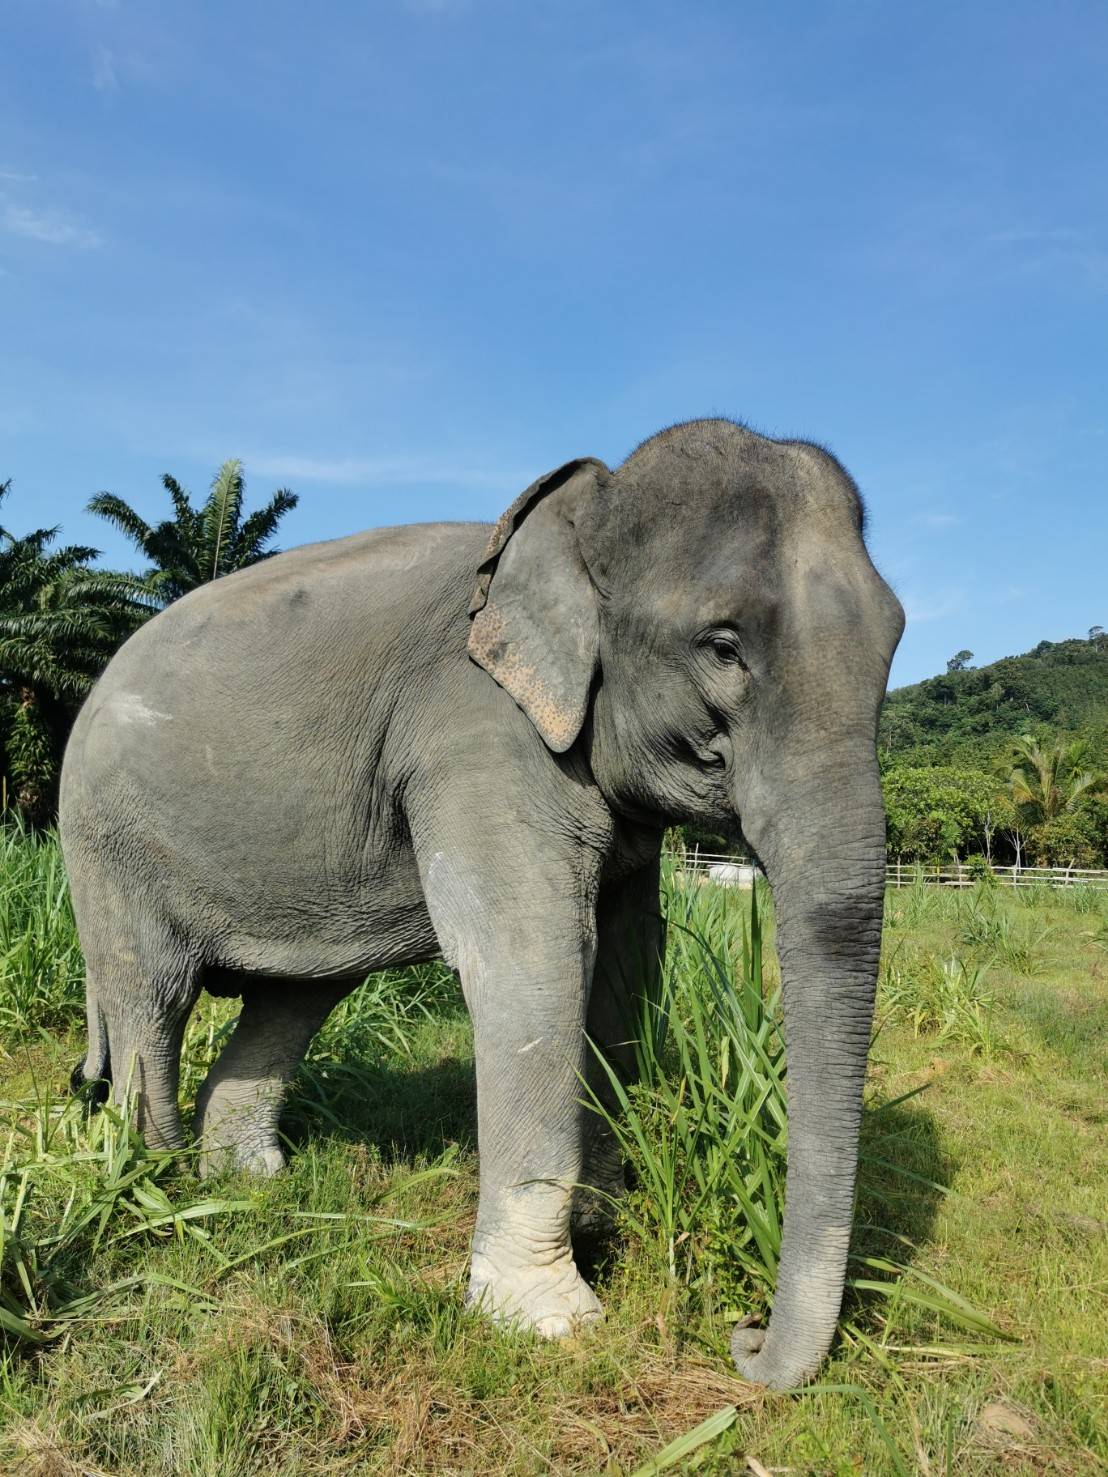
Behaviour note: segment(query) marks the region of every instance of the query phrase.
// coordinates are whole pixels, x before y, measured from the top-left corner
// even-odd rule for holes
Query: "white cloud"
[[[1009,277],[1023,278],[1045,274],[1057,276],[1073,285],[1084,285],[1096,293],[1108,290],[1108,251],[1086,232],[1067,227],[1056,227],[1036,230],[1014,229],[993,233],[990,239],[1000,249],[1001,265]]]
[[[959,611],[964,605],[964,591],[948,588],[929,591],[921,594],[907,591],[900,592],[900,599],[905,611],[906,619],[909,624],[921,624],[942,619]]]
[[[361,457],[327,458],[300,455],[246,454],[242,458],[248,474],[338,484],[389,485],[446,484],[470,487],[509,488],[515,485],[512,474],[507,475],[487,469],[450,464],[424,458],[400,457]]]
[[[5,229],[14,234],[51,245],[72,246],[83,249],[98,247],[102,239],[98,233],[88,228],[76,225],[54,212],[41,212],[9,203],[4,207],[3,224]]]
[[[1057,227],[1048,229],[1030,229],[1018,228],[995,231],[991,233],[989,239],[997,244],[1008,245],[1055,243],[1069,244],[1083,240],[1081,232],[1069,227]]]
[[[1069,292],[1085,292],[1098,296],[1108,291],[1108,249],[1101,233],[1064,223],[1035,225],[999,219],[987,202],[963,197],[918,198],[870,249],[882,266],[899,274],[910,272],[918,286],[931,293],[963,292],[981,284],[1022,284],[1042,278]]]
[[[11,183],[29,183],[33,182],[38,178],[33,174],[23,173],[18,171],[6,169],[0,169],[0,181]]]
[[[101,44],[94,49],[91,57],[93,87],[101,93],[110,94],[118,92],[122,86],[128,83],[148,83],[155,79],[156,70],[153,64],[145,57],[133,51],[124,52],[113,50]]]

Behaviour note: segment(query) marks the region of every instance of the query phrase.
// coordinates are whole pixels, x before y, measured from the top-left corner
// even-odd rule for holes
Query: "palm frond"
[[[102,491],[91,498],[87,506],[89,512],[103,518],[130,539],[146,557],[150,557],[147,546],[151,533],[150,525],[123,499],[109,492]]]
[[[104,570],[80,568],[74,571],[69,586],[71,593],[78,598],[113,600],[123,598],[147,603],[150,598],[150,587],[146,576],[127,571]]]
[[[1094,789],[1098,780],[1097,775],[1089,770],[1080,774],[1070,776],[1067,788],[1068,792],[1064,807],[1068,811],[1072,811],[1083,796]]]
[[[5,531],[0,536],[10,541],[5,552],[16,558],[25,557],[36,557],[42,554],[47,545],[58,535],[60,527],[39,529],[18,538]]]
[[[198,513],[192,506],[190,496],[170,473],[165,473],[162,477],[163,486],[169,494],[174,507],[176,520],[181,527],[193,532]]]
[[[245,486],[241,460],[232,457],[222,465],[213,480],[210,494],[204,509],[204,565],[206,569],[205,579],[214,579],[224,572],[228,549],[232,547],[239,528]]]
[[[62,578],[74,571],[86,566],[99,556],[99,550],[88,546],[70,545],[51,551],[43,556],[39,562],[42,582],[49,583]]]
[[[235,555],[235,568],[244,567],[275,551],[268,550],[266,546],[275,534],[282,517],[298,505],[299,497],[290,490],[282,488],[278,490],[264,507],[253,512],[243,521],[236,544]]]

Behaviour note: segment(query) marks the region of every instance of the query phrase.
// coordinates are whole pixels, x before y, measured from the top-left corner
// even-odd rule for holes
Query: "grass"
[[[895,958],[885,960],[881,975],[880,1005],[910,1025],[915,1036],[932,1034],[937,1041],[958,1041],[974,1053],[991,1056],[997,1045],[994,1027],[993,998],[987,991],[985,984],[987,965],[971,965],[957,957],[942,959],[926,956],[906,964]]]
[[[83,968],[60,850],[51,838],[37,838],[18,826],[0,824],[0,1042],[8,1043],[45,1035],[50,1029],[71,1024],[82,998]]]
[[[626,1090],[615,1123],[637,1178],[613,1238],[586,1253],[609,1314],[604,1328],[558,1346],[495,1332],[460,1306],[476,1195],[474,1095],[470,1030],[450,974],[437,965],[374,977],[330,1018],[298,1079],[284,1124],[295,1151],[286,1173],[269,1182],[196,1179],[191,1154],[153,1154],[111,1110],[88,1119],[60,1091],[81,1048],[80,962],[54,844],[8,833],[0,839],[0,1471],[51,1477],[80,1473],[729,1472],[775,1468],[801,1472],[1089,1472],[1108,1461],[1103,1405],[1108,1346],[1102,1314],[1108,1257],[1103,1080],[1108,1072],[1108,900],[1048,894],[1031,905],[1000,890],[911,888],[891,895],[863,1139],[857,1234],[840,1340],[818,1384],[800,1395],[768,1398],[733,1378],[724,1349],[733,1319],[766,1309],[779,1239],[785,1103],[770,898],[666,879],[671,938],[661,1001],[641,1007],[639,1086]],[[186,1037],[182,1097],[191,1098],[233,1018],[234,1002],[204,999]]]

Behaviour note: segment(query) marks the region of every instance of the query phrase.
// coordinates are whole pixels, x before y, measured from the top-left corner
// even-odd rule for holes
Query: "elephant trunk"
[[[804,776],[793,784],[785,774],[750,789],[755,810],[743,813],[744,829],[759,852],[773,888],[782,975],[789,1100],[786,1211],[774,1304],[767,1330],[737,1329],[731,1347],[742,1376],[773,1388],[793,1387],[815,1374],[832,1342],[843,1294],[852,1221],[862,1101],[880,945],[885,873],[885,823],[872,732],[811,764],[795,766]]]

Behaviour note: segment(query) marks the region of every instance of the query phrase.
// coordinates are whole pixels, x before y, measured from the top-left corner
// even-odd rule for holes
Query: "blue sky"
[[[17,531],[47,521],[125,563],[127,546],[82,507],[105,487],[157,517],[165,469],[201,493],[221,459],[241,455],[256,496],[287,483],[302,499],[282,531],[285,545],[393,521],[494,517],[533,476],[575,454],[617,461],[641,438],[671,420],[715,412],[827,442],[851,468],[870,502],[873,553],[910,613],[893,681],[916,681],[968,646],[981,662],[1108,621],[1108,8],[1089,3],[612,3],[572,0],[232,0],[6,0],[0,31],[0,478],[15,479],[3,522]]]

